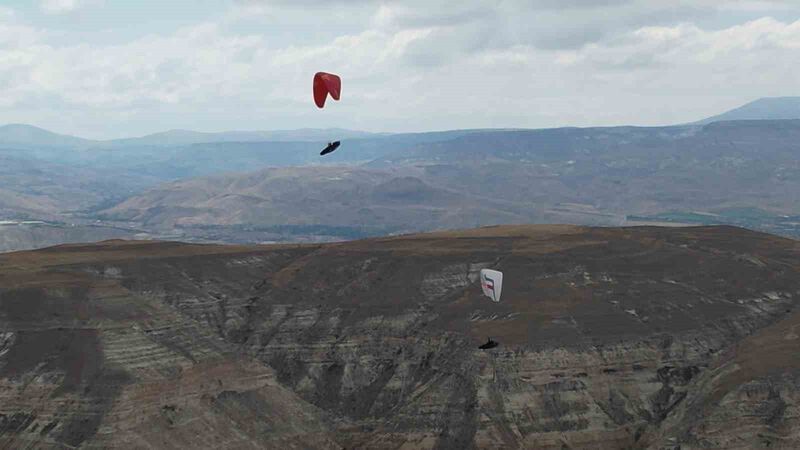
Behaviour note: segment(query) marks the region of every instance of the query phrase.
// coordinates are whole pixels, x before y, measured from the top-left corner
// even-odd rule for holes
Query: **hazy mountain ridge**
[[[320,142],[345,139],[349,140],[387,137],[395,135],[418,136],[455,135],[469,133],[514,131],[514,129],[481,129],[415,133],[376,133],[336,128],[324,129],[305,128],[290,130],[233,130],[217,132],[206,132],[191,130],[177,129],[149,134],[144,136],[102,140],[90,139],[55,133],[29,124],[7,124],[0,127],[0,145],[38,146],[89,148],[106,148],[164,146],[182,146],[196,144],[230,142],[274,142],[301,141]],[[800,97],[769,97],[755,100],[735,109],[695,122],[700,125],[715,122],[737,120],[775,120],[800,119]],[[564,130],[570,127],[557,128]],[[439,136],[433,140],[441,140]]]
[[[769,98],[762,98],[716,116],[704,119],[697,123],[704,124],[715,122],[738,120],[775,120],[800,119],[800,97],[773,97]]]
[[[261,130],[244,131],[202,132],[187,130],[171,130],[135,138],[118,139],[100,142],[96,145],[100,147],[149,146],[168,146],[228,142],[264,142],[305,141],[320,142],[328,140],[345,139],[360,139],[380,136],[389,134],[374,133],[334,128],[329,129],[306,129],[265,131]]]
[[[227,142],[298,141],[323,141],[331,139],[350,139],[376,137],[390,135],[389,133],[373,133],[335,128],[327,129],[265,130],[237,130],[218,132],[204,132],[189,130],[169,130],[138,137],[102,140],[90,139],[55,133],[36,126],[24,124],[7,124],[0,127],[0,145],[28,147],[36,146],[84,149],[89,148],[107,148],[165,146],[180,146],[193,144]]]
[[[67,135],[55,133],[35,126],[24,124],[7,124],[0,127],[0,146],[21,146],[25,147],[32,146],[55,147],[83,147],[92,145],[94,141]]]
[[[309,167],[285,170],[295,174],[290,184],[273,184],[271,171],[228,176],[223,183],[217,178],[201,178],[161,188],[132,198],[104,212],[104,218],[137,222],[146,219],[146,226],[168,229],[176,224],[269,226],[282,225],[382,226],[404,232],[501,223],[558,222],[616,225],[625,223],[627,215],[646,216],[671,211],[710,211],[757,206],[772,215],[800,215],[800,164],[796,157],[800,140],[800,121],[717,122],[703,126],[659,127],[629,127],[477,132],[443,141],[431,142],[393,151],[357,169]],[[399,180],[403,178],[431,193],[421,201],[392,204],[376,193],[380,183],[388,181],[386,173]],[[342,189],[342,172],[362,181],[357,188]]]
[[[665,127],[628,127],[472,130],[374,135],[353,132],[338,151],[321,159],[319,152],[326,142],[313,140],[315,133],[349,133],[345,130],[299,130],[282,136],[293,139],[296,132],[311,140],[290,141],[214,142],[186,144],[199,139],[259,139],[267,134],[278,140],[283,132],[199,133],[179,130],[121,142],[117,147],[84,140],[71,141],[34,127],[16,125],[0,128],[0,142],[25,140],[45,143],[27,147],[16,143],[0,145],[0,158],[7,162],[0,172],[0,219],[32,219],[78,225],[94,224],[155,233],[177,239],[237,242],[368,236],[391,232],[405,232],[500,223],[553,222],[612,225],[646,221],[689,221],[693,223],[729,223],[800,236],[795,217],[800,216],[797,151],[800,134],[799,120],[742,120]],[[342,180],[334,180],[349,167],[364,179],[357,186],[342,190]],[[277,183],[269,166],[295,174],[292,182]],[[59,147],[53,143],[77,142],[80,147]],[[723,213],[749,209],[745,216]],[[310,187],[295,190],[291,183]],[[315,236],[323,231],[334,235]]]
[[[418,136],[452,135],[470,133],[515,131],[513,129],[482,129],[416,133],[376,133],[336,128],[324,129],[305,128],[290,130],[233,130],[217,132],[205,132],[192,130],[176,129],[136,137],[101,140],[85,138],[56,133],[29,124],[7,124],[0,127],[0,146],[4,145],[88,148],[105,148],[167,146],[176,146],[228,142],[320,142],[345,139],[349,140],[387,137],[395,135]],[[770,97],[756,100],[735,109],[695,122],[700,125],[715,122],[738,120],[775,120],[800,119],[800,97]],[[570,129],[568,126],[559,129]],[[434,140],[442,140],[438,136]]]

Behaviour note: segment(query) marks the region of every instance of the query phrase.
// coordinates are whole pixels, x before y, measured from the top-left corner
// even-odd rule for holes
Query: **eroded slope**
[[[0,356],[2,441],[6,446],[110,445],[174,447],[323,446],[354,448],[657,448],[681,445],[711,447],[797,446],[797,344],[795,307],[800,290],[800,246],[794,241],[728,227],[668,229],[650,228],[601,229],[560,226],[517,226],[379,239],[318,246],[225,247],[161,243],[110,242],[89,246],[67,246],[0,257],[2,333]],[[482,299],[476,278],[481,267],[495,267],[506,273],[501,304]],[[489,335],[503,345],[486,353],[476,348]]]

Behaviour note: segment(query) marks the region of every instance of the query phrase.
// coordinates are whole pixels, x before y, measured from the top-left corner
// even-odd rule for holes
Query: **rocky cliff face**
[[[798,447],[799,326],[800,243],[729,227],[670,229],[648,228],[602,229],[523,225],[313,246],[247,247],[115,242],[0,255],[0,445],[17,448],[75,446],[288,448],[711,448]],[[482,266],[504,271],[503,300],[497,305],[482,297],[475,277]],[[489,335],[502,345],[486,352],[476,349]]]

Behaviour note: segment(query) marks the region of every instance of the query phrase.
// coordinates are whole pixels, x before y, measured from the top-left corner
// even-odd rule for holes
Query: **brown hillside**
[[[798,297],[800,293],[800,242],[734,228],[589,228],[570,226],[505,226],[321,245],[251,246],[194,245],[163,242],[108,241],[93,245],[67,245],[35,251],[0,255],[0,447],[261,448],[668,448],[679,445],[712,448],[797,447],[800,370]],[[500,269],[505,275],[502,301],[497,305],[482,297],[475,277],[482,266]],[[502,345],[488,352],[476,349],[489,335]]]

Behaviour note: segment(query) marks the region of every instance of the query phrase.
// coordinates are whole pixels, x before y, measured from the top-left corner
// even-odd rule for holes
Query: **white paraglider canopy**
[[[499,302],[501,297],[503,274],[499,271],[488,269],[482,269],[480,273],[480,280],[483,294],[495,302]]]

